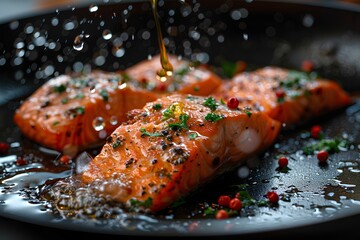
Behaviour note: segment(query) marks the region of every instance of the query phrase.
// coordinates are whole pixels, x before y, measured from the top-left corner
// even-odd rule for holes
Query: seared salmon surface
[[[100,144],[104,144],[106,137],[112,133],[120,123],[127,119],[126,114],[129,110],[142,107],[148,102],[157,99],[158,95],[141,88],[135,81],[131,81],[124,73],[110,73],[99,71],[95,71],[89,74],[84,74],[62,75],[48,81],[27,99],[23,103],[14,115],[14,121],[26,137],[42,145],[65,153],[71,155],[75,155],[79,150]]]
[[[164,209],[178,199],[187,195],[215,177],[240,165],[249,157],[259,154],[270,146],[278,136],[281,124],[264,113],[246,108],[231,109],[214,98],[189,95],[174,94],[160,98],[146,104],[144,108],[134,110],[129,113],[129,120],[120,125],[108,138],[100,153],[91,161],[81,176],[82,181],[88,184],[98,180],[103,183],[101,191],[106,197],[123,203],[129,207],[143,207],[153,212]]]
[[[208,69],[208,66],[201,64],[196,64],[184,59],[180,59],[177,55],[168,55],[169,59],[173,66],[172,76],[168,77],[166,81],[162,81],[159,77],[157,73],[161,69],[160,55],[156,55],[149,60],[144,60],[132,66],[125,70],[128,75],[148,86],[149,90],[164,93],[176,93],[197,95],[202,96],[206,96],[210,94],[222,84],[222,79],[216,74]]]
[[[74,74],[62,75],[49,80],[27,99],[15,113],[14,121],[25,136],[43,146],[60,151],[73,156],[77,154],[80,150],[103,144],[105,139],[121,122],[125,121],[127,112],[133,109],[142,108],[146,103],[164,95],[176,92],[183,93],[192,93],[196,95],[206,95],[213,91],[221,84],[221,79],[215,74],[203,67],[189,67],[189,61],[179,60],[175,56],[171,56],[175,69],[172,77],[163,82],[156,78],[156,73],[161,66],[159,56],[155,56],[152,60],[146,60],[135,65],[122,73],[113,73],[101,71],[94,71],[88,74]]]
[[[252,72],[246,72],[235,75],[231,80],[223,84],[217,89],[213,95],[226,101],[228,99],[235,96],[239,101],[241,106],[249,106],[253,109],[265,112],[272,118],[289,125],[295,125],[310,119],[341,108],[351,104],[351,98],[341,87],[337,82],[331,80],[318,78],[304,72],[294,71],[277,67],[265,67]]]

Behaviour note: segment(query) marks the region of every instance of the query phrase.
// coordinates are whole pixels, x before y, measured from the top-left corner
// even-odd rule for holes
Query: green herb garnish
[[[218,104],[214,98],[213,97],[209,97],[207,98],[206,98],[203,104],[204,106],[208,107],[213,111],[215,111],[218,106]]]
[[[234,62],[227,61],[223,61],[221,64],[221,67],[223,72],[225,76],[229,78],[233,77],[236,72],[237,64]]]
[[[85,97],[86,96],[82,93],[78,93],[75,97],[75,99],[81,99]]]
[[[208,216],[215,215],[215,209],[210,207],[209,207],[205,209],[204,212],[205,216]]]
[[[192,140],[196,138],[198,135],[196,132],[192,132],[194,133],[191,133],[188,135],[191,140],[192,138]]]
[[[64,104],[68,103],[68,98],[63,98],[61,101],[62,104]]]
[[[167,120],[167,119],[175,117],[174,111],[176,110],[176,105],[172,104],[172,105],[167,108],[167,109],[163,111],[163,116],[162,120]]]
[[[83,115],[85,112],[85,108],[80,106],[81,107],[76,107],[75,110],[77,114]]]
[[[160,110],[162,108],[162,104],[158,103],[154,104],[152,108],[155,110]]]
[[[61,93],[65,91],[66,91],[66,86],[63,84],[56,86],[53,87],[54,92]]]
[[[242,184],[240,185],[234,185],[233,187],[239,188],[239,198],[241,199],[242,205],[243,207],[252,206],[268,206],[269,204],[269,202],[265,200],[257,200],[253,198],[250,194],[247,189],[248,185],[246,184]]]
[[[112,145],[113,149],[115,149],[123,144],[123,142],[119,139],[117,139]]]
[[[131,208],[132,207],[144,207],[148,208],[152,206],[152,199],[153,198],[149,197],[144,201],[143,202],[138,200],[132,199],[130,199]]]
[[[252,113],[250,109],[244,108],[243,110],[245,114],[249,117],[251,117]]]
[[[174,75],[182,77],[185,76],[188,72],[189,74],[190,68],[189,66],[185,66],[185,67],[179,69],[175,71],[174,70]]]
[[[102,96],[104,101],[107,102],[109,98],[108,91],[104,89],[102,89],[99,94],[101,95],[99,96]]]
[[[140,127],[140,131],[142,134],[141,136],[157,137],[159,137],[163,136],[162,134],[157,132],[153,133],[151,133],[147,131],[145,130],[147,129],[141,128]]]
[[[211,122],[215,122],[223,119],[224,117],[220,115],[213,113],[209,113],[205,116],[205,120]]]
[[[349,144],[347,141],[338,139],[323,139],[319,141],[308,145],[309,146],[305,146],[303,149],[304,154],[308,155],[312,155],[316,151],[324,150],[331,154],[339,152],[340,150],[344,150],[348,149],[349,145]]]
[[[187,121],[189,118],[190,117],[186,114],[182,113],[183,114],[180,114],[179,118],[180,122],[178,123],[170,123],[169,126],[172,130],[175,130],[188,129]]]

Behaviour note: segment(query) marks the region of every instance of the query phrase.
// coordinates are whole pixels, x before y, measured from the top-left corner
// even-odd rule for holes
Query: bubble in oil
[[[94,12],[98,11],[98,6],[93,4],[92,3],[89,7],[89,12]]]
[[[112,37],[112,33],[109,29],[105,29],[102,34],[103,39],[106,40],[110,40]]]
[[[124,56],[125,54],[125,49],[121,47],[115,46],[112,48],[112,53],[115,57],[120,58]]]
[[[103,118],[99,116],[100,117],[97,117],[94,119],[92,125],[93,123],[93,127],[96,131],[100,131],[104,129],[106,124],[105,123],[104,119]]]
[[[73,47],[75,50],[80,51],[83,49],[84,45],[83,39],[83,35],[80,35],[76,36],[74,40]]]
[[[116,116],[111,116],[110,119],[110,124],[113,125],[117,125],[118,124],[118,120]]]

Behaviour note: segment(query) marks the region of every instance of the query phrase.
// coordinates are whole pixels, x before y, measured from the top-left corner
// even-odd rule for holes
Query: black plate
[[[244,1],[197,1],[192,5],[167,0],[159,9],[169,52],[218,66],[225,60],[231,61],[244,60],[249,64],[249,69],[269,65],[299,69],[303,60],[309,59],[315,62],[316,70],[321,76],[339,81],[342,86],[354,96],[354,105],[300,126],[296,130],[283,132],[275,146],[250,165],[250,176],[245,179],[239,178],[235,170],[199,191],[188,199],[188,203],[174,210],[174,217],[168,214],[154,217],[139,215],[123,219],[101,221],[65,219],[48,211],[36,198],[39,185],[45,184],[41,180],[63,177],[69,174],[72,166],[57,166],[56,171],[50,174],[57,159],[58,153],[46,152],[34,143],[24,138],[12,122],[12,114],[22,99],[30,94],[49,78],[73,70],[96,68],[111,71],[125,68],[158,52],[155,27],[148,2],[133,1],[98,5],[98,11],[90,11],[89,6],[64,9],[0,24],[0,31],[3,37],[0,42],[0,75],[1,79],[0,98],[1,109],[0,130],[0,140],[12,143],[9,156],[0,156],[1,174],[9,179],[1,184],[0,205],[0,215],[5,226],[13,224],[39,237],[38,231],[66,234],[60,230],[72,230],[67,234],[88,233],[126,236],[243,236],[252,237],[281,236],[296,233],[298,237],[308,234],[331,235],[343,230],[343,236],[355,229],[348,225],[360,220],[360,191],[356,184],[360,182],[359,167],[359,137],[360,105],[357,101],[356,93],[360,88],[360,60],[359,30],[360,10],[359,6],[320,2]],[[217,196],[230,192],[229,185],[249,183],[249,193],[260,200],[268,190],[274,189],[284,197],[277,208],[255,208],[245,216],[223,220],[211,218],[188,219],[191,210],[199,203],[216,201]],[[345,138],[352,143],[352,150],[332,155],[327,166],[319,165],[314,156],[304,158],[299,152],[302,143],[309,140],[307,134],[312,124],[321,124],[327,136]],[[38,174],[33,178],[28,172],[15,178],[10,173],[26,171],[13,165],[17,156],[26,156],[35,162],[30,166],[45,175]],[[288,173],[277,172],[276,155],[285,152],[291,156]],[[74,37],[82,34],[84,42],[83,51],[78,51],[73,48]],[[104,39],[102,32],[108,28],[112,34],[111,40]],[[14,236],[23,234],[15,231]]]

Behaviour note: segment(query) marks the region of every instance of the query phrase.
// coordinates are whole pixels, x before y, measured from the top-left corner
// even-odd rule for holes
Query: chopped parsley
[[[326,151],[331,154],[332,153],[336,153],[340,151],[341,150],[345,150],[348,148],[349,144],[347,141],[338,139],[322,139],[319,141],[308,145],[303,148],[303,151],[305,155],[311,155],[315,153],[315,151],[325,150]]]
[[[85,108],[81,106],[77,107],[68,109],[65,111],[65,115],[73,118],[77,117],[77,115],[83,115],[85,112]]]
[[[218,104],[214,98],[213,97],[209,97],[205,99],[203,105],[210,108],[213,112],[214,111],[217,109],[218,105]]]
[[[77,114],[83,115],[85,112],[85,108],[80,106],[81,107],[76,107],[75,110]]]
[[[248,184],[242,184],[238,185],[234,185],[233,187],[235,187],[239,188],[238,195],[239,193],[239,198],[241,199],[242,205],[243,207],[254,206],[268,206],[269,204],[270,203],[266,200],[257,200],[253,198],[247,190]]]
[[[196,132],[192,132],[194,133],[191,133],[188,135],[190,140],[191,138],[192,140],[196,138],[198,135]]]
[[[53,88],[54,92],[61,93],[66,91],[66,86],[63,84],[59,84],[61,85],[55,86]]]
[[[81,99],[85,97],[86,96],[82,93],[78,93],[75,97],[75,99]]]
[[[152,108],[155,110],[159,110],[162,109],[162,104],[161,103],[158,103],[154,104]]]
[[[189,74],[190,69],[189,66],[185,66],[185,67],[179,69],[175,71],[174,70],[174,75],[176,75],[182,77],[186,75],[188,72]]]
[[[306,83],[312,81],[317,76],[309,75],[308,73],[292,70],[294,71],[289,71],[288,74],[287,78],[284,80],[279,82],[279,87],[281,87],[288,90],[302,90]]]
[[[172,104],[174,105],[169,106],[169,108],[167,108],[167,109],[163,111],[163,119],[161,120],[167,120],[167,119],[175,117],[175,113],[174,112],[176,109],[176,105]]]
[[[178,123],[169,123],[169,127],[173,130],[189,129],[187,128],[189,128],[187,124],[187,122],[189,118],[190,117],[186,114],[182,113],[183,114],[180,114],[179,118],[180,122]]]
[[[215,122],[223,119],[224,117],[215,113],[209,113],[205,116],[205,120],[211,122]]]
[[[224,61],[221,63],[221,67],[224,75],[229,78],[233,77],[236,72],[237,65],[235,62],[225,61]]]
[[[251,109],[250,109],[246,107],[243,109],[243,110],[246,115],[250,118],[252,114]]]
[[[61,101],[62,104],[64,104],[68,103],[68,98],[63,98]]]
[[[107,102],[109,98],[108,91],[104,89],[102,89],[99,94],[101,95],[99,96],[102,96],[104,101]]]
[[[61,122],[57,121],[54,121],[52,124],[52,126],[55,126],[59,124]]]
[[[149,197],[144,201],[143,202],[138,200],[132,199],[130,199],[131,208],[132,207],[143,207],[148,208],[152,206],[152,199],[153,198]]]
[[[147,129],[141,128],[140,127],[140,132],[143,134],[140,136],[145,137],[143,136],[155,137],[159,137],[163,136],[162,134],[157,132],[153,133],[151,133],[147,131],[145,130]]]
[[[123,143],[120,139],[116,139],[116,141],[112,144],[112,148],[115,149],[120,146],[124,144]]]

